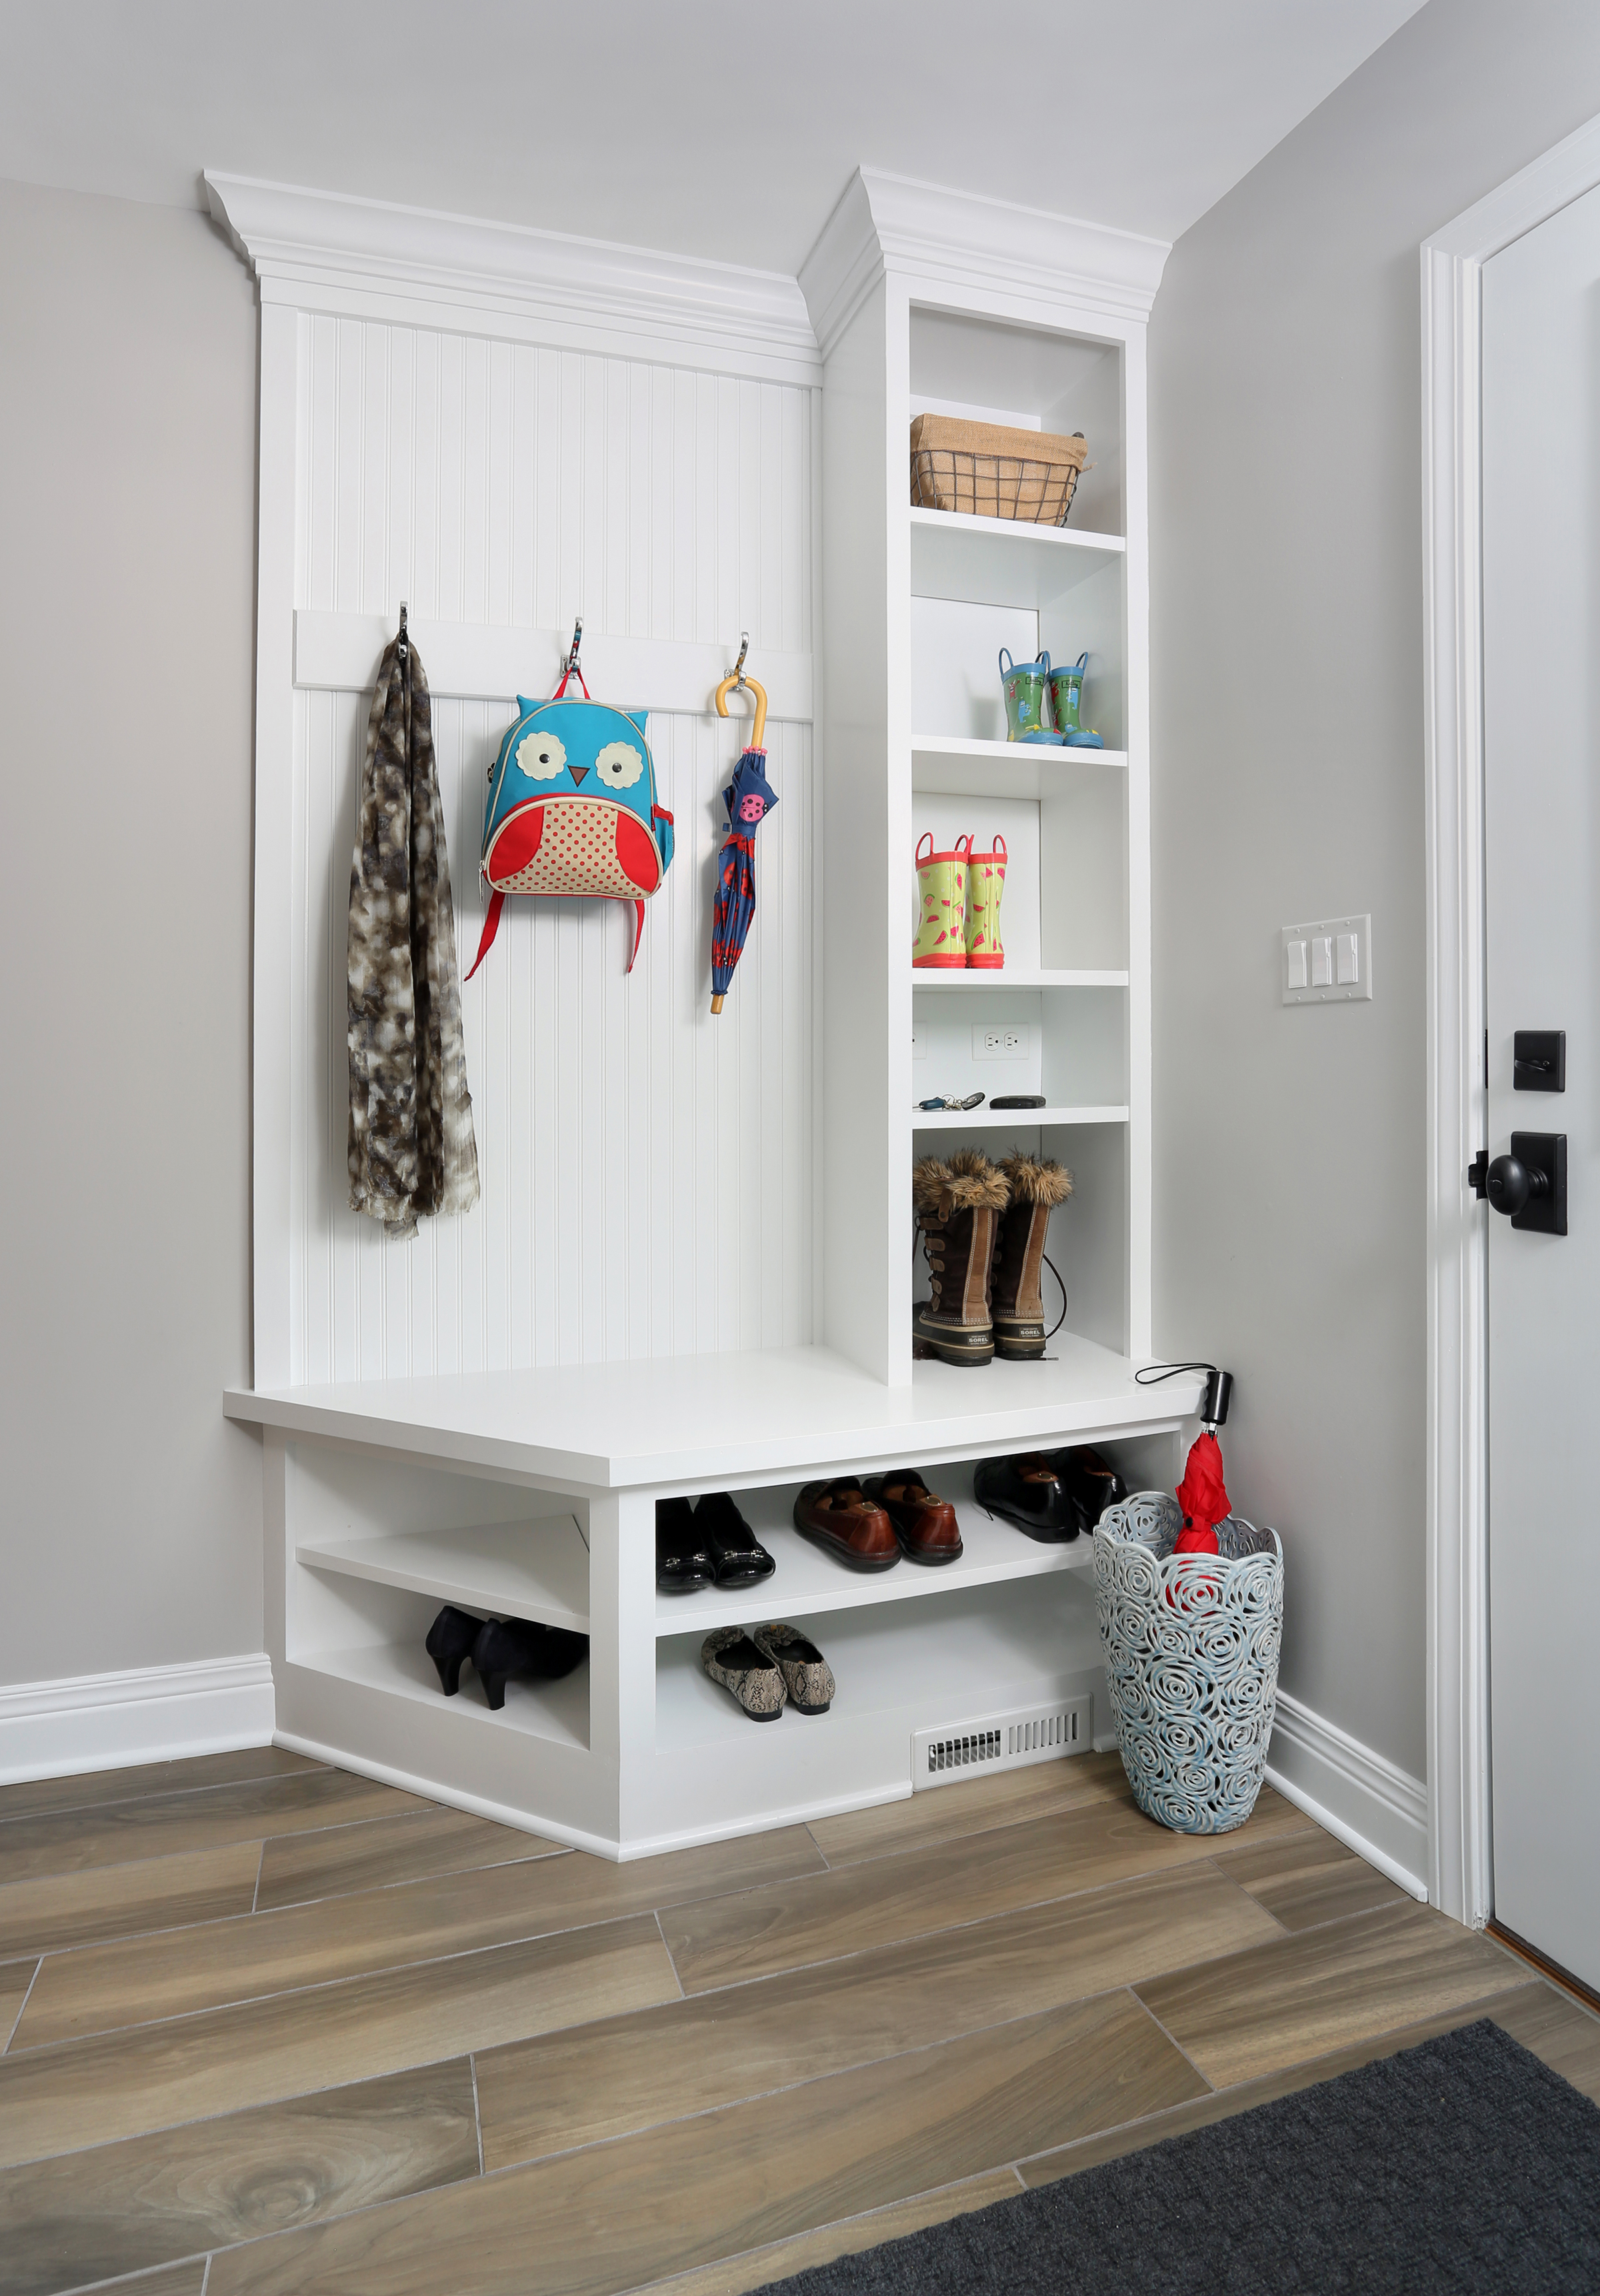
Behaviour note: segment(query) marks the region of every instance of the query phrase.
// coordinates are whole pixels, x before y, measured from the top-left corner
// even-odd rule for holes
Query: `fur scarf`
[[[358,821],[351,880],[347,935],[348,1158],[350,1206],[377,1219],[398,1240],[414,1236],[418,1216],[468,1210],[479,1195],[476,1144],[466,1071],[452,900],[444,821],[432,741],[429,690],[413,644],[403,663],[397,639],[384,652],[370,717],[358,795]]]

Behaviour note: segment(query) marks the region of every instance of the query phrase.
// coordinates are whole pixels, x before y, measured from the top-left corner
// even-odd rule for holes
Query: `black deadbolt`
[[[1513,1133],[1509,1153],[1497,1157],[1487,1165],[1486,1191],[1491,1208],[1511,1218],[1512,1226],[1520,1230],[1564,1235],[1567,1232],[1566,1177],[1566,1135]]]
[[[1565,1030],[1518,1030],[1514,1033],[1514,1065],[1513,1082],[1514,1090],[1564,1093],[1565,1085]]]

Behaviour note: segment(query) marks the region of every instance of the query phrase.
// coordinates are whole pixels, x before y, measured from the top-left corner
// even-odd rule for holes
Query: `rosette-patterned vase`
[[[1106,1678],[1126,1775],[1139,1808],[1165,1826],[1191,1834],[1235,1830],[1251,1816],[1262,1782],[1274,1718],[1283,1612],[1284,1562],[1278,1536],[1231,1515],[1216,1525],[1219,1554],[1173,1554],[1184,1515],[1171,1494],[1146,1492],[1105,1510],[1093,1537],[1097,1607]]]

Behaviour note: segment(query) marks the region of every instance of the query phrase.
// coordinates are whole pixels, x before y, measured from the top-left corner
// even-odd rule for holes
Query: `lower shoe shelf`
[[[1101,1660],[1092,1588],[1081,1571],[1057,1574],[1042,1586],[1029,1582],[948,1588],[915,1605],[810,1612],[785,1601],[771,1603],[766,1615],[799,1626],[819,1646],[837,1678],[836,1698],[829,1714],[812,1718],[787,1709],[775,1723],[755,1723],[702,1670],[700,1632],[677,1634],[657,1643],[656,1745],[658,1757],[672,1757],[687,1749],[737,1748],[759,1755],[754,1741],[766,1742],[769,1755],[810,1749],[820,1760],[834,1744],[869,1724],[895,1760],[902,1780],[910,1775],[910,1742],[913,1730],[967,1726],[1015,1707],[1059,1697],[1099,1669]]]
[[[590,1671],[587,1662],[558,1682],[510,1682],[503,1709],[492,1712],[472,1670],[464,1668],[461,1690],[453,1699],[444,1698],[437,1672],[419,1637],[414,1642],[371,1644],[299,1655],[295,1663],[345,1682],[421,1703],[451,1726],[513,1734],[586,1751],[590,1742]]]

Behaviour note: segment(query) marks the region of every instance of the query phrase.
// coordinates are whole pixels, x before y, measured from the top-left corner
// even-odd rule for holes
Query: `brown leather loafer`
[[[800,1491],[794,1505],[794,1522],[801,1534],[849,1568],[865,1571],[883,1570],[899,1562],[901,1547],[888,1513],[865,1498],[859,1479],[846,1477],[810,1483]]]
[[[951,1562],[963,1554],[963,1545],[954,1507],[931,1493],[920,1471],[902,1467],[867,1480],[862,1486],[863,1495],[888,1514],[902,1554],[915,1562],[934,1565]]]

